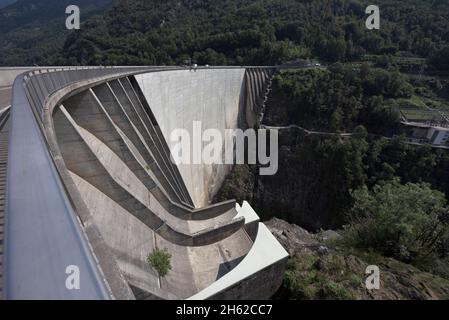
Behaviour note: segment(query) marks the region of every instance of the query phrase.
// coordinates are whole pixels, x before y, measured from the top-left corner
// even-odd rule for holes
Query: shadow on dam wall
[[[85,224],[96,228],[105,244],[98,255],[113,257],[121,275],[137,297],[171,299],[179,298],[210,299],[215,297],[268,298],[280,286],[287,254],[262,223],[247,202],[240,206],[232,200],[216,204],[209,204],[231,167],[223,165],[174,165],[170,159],[171,142],[168,137],[172,130],[180,128],[192,133],[194,121],[201,121],[203,130],[210,128],[222,130],[245,127],[248,110],[257,110],[257,106],[248,106],[248,100],[257,103],[260,99],[252,99],[264,92],[264,83],[272,73],[270,69],[251,70],[253,76],[247,77],[247,68],[209,68],[211,69],[158,71],[107,79],[101,82],[87,81],[62,89],[57,103],[46,108],[51,111],[51,123],[46,124],[47,136],[55,136],[55,143],[50,142],[51,154],[58,163],[58,169],[72,202]],[[155,248],[166,249],[171,255],[171,270],[163,279],[147,264],[147,257]],[[252,289],[259,280],[260,289],[256,292]]]

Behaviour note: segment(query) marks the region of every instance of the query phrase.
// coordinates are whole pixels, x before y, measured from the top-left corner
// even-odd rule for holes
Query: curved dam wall
[[[36,201],[24,207],[23,202],[9,196],[7,211],[14,220],[7,225],[6,242],[36,248],[26,254],[26,258],[37,263],[22,263],[23,268],[19,270],[10,262],[22,260],[23,252],[7,245],[8,297],[25,295],[38,298],[42,293],[21,280],[30,266],[34,271],[51,262],[54,271],[70,257],[75,265],[84,261],[99,276],[88,280],[92,286],[85,289],[80,296],[91,297],[98,288],[105,288],[104,296],[122,299],[155,299],[268,298],[275,292],[281,281],[287,254],[247,203],[241,207],[232,200],[200,208],[193,208],[197,201],[193,183],[186,186],[180,169],[170,161],[167,128],[193,129],[187,124],[201,120],[204,129],[213,128],[221,130],[244,127],[248,82],[244,68],[208,68],[195,70],[151,69],[141,67],[133,69],[94,68],[75,70],[44,70],[20,76],[16,81],[13,103],[14,147],[21,146],[31,137],[41,138],[41,144],[32,139],[32,145],[47,155],[49,160],[36,168],[36,150],[25,150],[26,157],[17,156],[7,164],[20,175],[19,159],[27,161],[28,166],[34,168],[32,190],[19,181],[8,181],[9,190]],[[215,186],[209,189],[207,183],[213,183],[219,188],[218,178],[224,178],[226,167],[218,165],[209,167],[199,165],[189,173],[191,178],[199,176],[198,182],[211,197]],[[171,255],[172,270],[163,279],[147,264],[147,256],[157,248],[166,249]],[[74,234],[87,241],[84,249],[76,247],[73,241],[61,241],[61,235],[72,235],[61,223],[65,219],[80,225]],[[179,97],[175,102],[162,101],[158,110],[155,101],[147,100],[146,95],[159,89],[160,99]],[[37,121],[32,136],[25,129],[24,117],[19,111],[26,111],[29,121],[34,116]],[[60,285],[54,283],[51,288],[55,297],[66,295],[65,291],[59,292]],[[23,230],[32,230],[32,236],[23,236],[23,232],[10,232],[11,226]],[[150,76],[156,77],[150,87],[145,89],[143,80]],[[39,215],[30,223],[29,215],[38,208]],[[55,173],[42,175],[43,169],[54,168]],[[17,134],[18,124],[28,136]],[[45,253],[46,259],[32,259]],[[10,288],[20,288],[20,293],[12,292]],[[47,255],[57,249],[58,255]],[[53,192],[41,193],[51,187]],[[61,179],[53,183],[49,178]],[[53,239],[43,243],[42,239]]]
[[[58,145],[53,147],[59,150],[69,176],[65,183],[73,183],[77,190],[71,190],[71,199],[81,199],[89,212],[90,220],[98,229],[106,244],[106,250],[116,261],[122,275],[132,289],[163,299],[187,298],[206,288],[232,270],[248,253],[252,246],[252,240],[246,230],[251,221],[246,221],[245,216],[237,216],[236,208],[225,203],[217,208],[195,210],[183,203],[183,187],[176,184],[177,176],[164,156],[164,138],[158,134],[158,124],[150,109],[145,110],[145,102],[139,99],[132,77],[123,77],[94,85],[64,99],[52,112],[53,125]],[[172,268],[169,275],[161,279],[148,264],[145,257],[156,248],[166,249],[171,254]]]
[[[188,131],[192,140],[194,121],[200,121],[203,133],[207,128],[219,129],[223,134],[225,129],[233,129],[245,126],[244,118],[245,110],[245,68],[230,68],[226,69],[208,69],[184,70],[150,73],[134,76],[159,125],[163,135],[170,149],[178,143],[170,141],[170,134],[176,129],[184,129]],[[194,203],[195,207],[202,207],[208,205],[221,185],[226,175],[232,167],[228,165],[182,164],[178,167],[185,184]]]

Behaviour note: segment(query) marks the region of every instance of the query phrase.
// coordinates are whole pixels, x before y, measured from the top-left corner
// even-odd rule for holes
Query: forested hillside
[[[248,166],[237,168],[219,195],[219,199],[236,197],[241,200],[250,198],[264,218],[281,217],[313,230],[324,228],[340,228],[346,221],[347,210],[354,204],[351,191],[363,187],[372,188],[376,185],[397,178],[404,183],[428,182],[449,197],[449,153],[445,150],[432,149],[429,145],[410,145],[400,133],[398,104],[404,101],[419,100],[426,84],[417,84],[395,69],[391,71],[371,67],[366,63],[356,67],[352,64],[337,63],[326,69],[310,69],[281,72],[274,79],[272,91],[269,97],[263,124],[277,126],[298,125],[311,130],[337,133],[356,133],[353,137],[307,135],[303,131],[293,128],[280,131],[279,170],[275,176],[256,176],[257,168]],[[445,82],[443,88],[449,92],[449,83]],[[239,191],[242,185],[246,186],[243,191]]]
[[[95,64],[178,64],[189,58],[200,64],[234,64],[261,65],[274,64],[312,56],[329,61],[356,60],[367,54],[403,54],[429,57],[449,44],[449,34],[447,28],[447,20],[449,16],[449,4],[444,1],[402,1],[381,0],[378,4],[382,10],[382,25],[380,31],[369,31],[365,27],[367,1],[339,0],[296,1],[292,0],[233,0],[219,1],[203,0],[159,1],[126,0],[102,17],[86,23],[81,32],[72,33],[65,43],[64,59],[76,59],[72,62]]]
[[[54,63],[54,57],[59,55],[66,37],[71,32],[65,28],[65,20],[67,16],[65,12],[67,6],[71,4],[79,5],[81,13],[81,19],[87,20],[91,15],[103,13],[109,6],[113,4],[113,0],[19,0],[14,3],[0,10],[0,65],[6,66],[23,65],[50,65]]]
[[[278,0],[121,0],[117,5],[98,17],[83,20],[81,30],[68,33],[63,30],[63,23],[58,22],[57,26],[47,23],[57,16],[62,22],[65,17],[64,7],[67,1],[39,0],[21,0],[11,8],[0,10],[0,21],[2,56],[0,64],[30,64],[39,62],[49,64],[178,64],[190,59],[200,64],[221,65],[261,65],[276,64],[302,58],[314,57],[332,62],[362,59],[367,53],[371,56],[390,55],[428,58],[430,67],[447,68],[449,37],[447,22],[449,15],[449,5],[447,1],[425,0],[380,0],[376,3],[381,9],[381,29],[372,31],[365,28],[365,9],[369,2],[362,0],[318,0],[314,1]],[[74,1],[82,4],[82,14],[88,11],[87,3],[101,8],[106,0],[93,1]],[[25,9],[32,2],[33,12]],[[12,33],[7,28],[20,28]],[[36,52],[46,53],[42,59]],[[54,41],[66,37],[64,41]]]

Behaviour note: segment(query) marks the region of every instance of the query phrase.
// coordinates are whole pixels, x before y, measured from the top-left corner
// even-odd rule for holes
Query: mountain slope
[[[0,10],[0,46],[1,50],[0,59],[0,65],[30,65],[34,64],[43,65],[49,64],[51,60],[48,56],[56,56],[60,53],[60,49],[70,31],[65,28],[65,20],[68,16],[65,12],[66,7],[71,4],[80,6],[81,21],[86,20],[92,15],[101,13],[113,3],[111,0],[20,0]]]
[[[449,4],[443,1],[401,0],[397,1],[387,0],[378,1],[382,14],[381,30],[367,30],[365,26],[365,9],[370,3],[364,0],[325,0],[307,1],[285,0],[229,0],[223,1],[201,0],[124,0],[105,14],[86,23],[86,28],[69,36],[64,47],[64,57],[78,63],[99,64],[178,64],[190,59],[200,64],[220,65],[227,64],[267,65],[276,64],[312,56],[332,62],[337,61],[358,60],[367,54],[382,55],[408,54],[425,57],[442,46],[449,44],[448,22]]]
[[[276,64],[304,58],[314,57],[331,62],[359,60],[367,56],[417,56],[426,58],[449,45],[449,34],[448,30],[449,4],[445,1],[423,0],[379,0],[377,4],[381,9],[381,30],[367,30],[365,26],[365,8],[371,3],[367,0],[222,0],[122,0],[101,15],[88,19],[86,9],[82,11],[83,28],[76,32],[67,32],[62,28],[65,15],[62,10],[67,0],[22,0],[0,12],[0,46],[7,49],[0,59],[0,65],[40,63],[49,64],[99,64],[104,65],[123,64],[178,64],[190,60],[199,64],[222,65],[259,65]],[[29,9],[30,5],[44,10],[44,15],[36,15]],[[97,0],[91,9],[100,8],[105,0]],[[73,2],[87,7],[91,1],[80,0]],[[51,21],[60,18],[56,24]],[[12,32],[2,33],[13,28]]]

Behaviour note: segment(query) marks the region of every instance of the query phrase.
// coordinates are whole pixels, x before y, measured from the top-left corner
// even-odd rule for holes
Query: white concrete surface
[[[117,183],[137,200],[162,220],[168,224],[172,229],[188,235],[198,232],[208,228],[215,227],[234,218],[228,214],[224,214],[211,219],[197,220],[184,220],[177,217],[168,212],[164,208],[154,196],[120,158],[100,140],[84,128],[78,125],[67,111],[62,104],[60,109],[77,132],[111,177]],[[138,153],[137,149],[133,148],[133,153]],[[127,143],[132,144],[128,139]],[[137,158],[142,158],[139,154]]]
[[[4,68],[0,68],[0,88],[5,87],[11,87],[16,77],[21,74],[25,72],[33,69],[33,67],[2,67]]]
[[[237,216],[236,214],[235,218],[244,217],[245,219],[245,224],[248,224],[260,221],[260,219],[256,212],[254,210],[247,201],[243,201],[242,206],[240,206],[237,202],[236,204]]]
[[[154,248],[154,234],[152,230],[147,227],[136,218],[89,183],[72,172],[69,172],[77,187],[93,218],[93,222],[98,226],[102,236],[111,250],[115,255],[120,268],[127,279],[134,282],[141,282],[145,283],[147,287],[151,287],[152,291],[158,290],[158,276],[149,266],[146,262],[146,257]]]
[[[1,88],[0,86],[0,109],[1,109],[11,104],[11,101],[12,87],[5,87]]]
[[[259,223],[259,225],[257,237],[251,249],[244,259],[233,269],[228,273],[216,281],[206,288],[189,298],[189,300],[202,300],[211,297],[220,292],[245,279],[271,265],[288,257],[288,253],[284,249],[263,223]]]
[[[93,221],[98,227],[102,236],[116,258],[122,273],[130,283],[160,296],[172,298],[186,298],[210,285],[219,277],[225,274],[237,264],[250,250],[252,243],[242,229],[220,242],[200,247],[186,247],[173,244],[160,237],[144,224],[89,183],[70,171],[71,176],[79,190],[81,195],[93,217]],[[146,261],[148,254],[152,252],[155,247],[167,249],[172,256],[172,269],[166,277],[161,280],[159,288],[158,275],[151,269]]]
[[[5,112],[10,109],[11,106],[9,104],[8,106],[0,108],[0,115],[4,113]]]
[[[192,135],[194,121],[201,121],[203,131],[210,128],[219,129],[222,133],[226,129],[233,129],[238,127],[238,121],[243,113],[243,95],[242,90],[244,83],[245,68],[236,68],[234,69],[218,69],[184,70],[149,73],[135,76],[137,81],[146,98],[168,144],[171,150],[175,143],[170,142],[170,133],[175,129],[185,129]],[[208,165],[192,164],[178,166],[183,179],[196,207],[202,207],[208,204],[218,190],[226,174],[230,171],[230,166],[222,165]]]
[[[447,144],[449,137],[449,128],[441,127],[430,127],[428,131],[427,137],[432,144],[437,145],[443,145]]]

